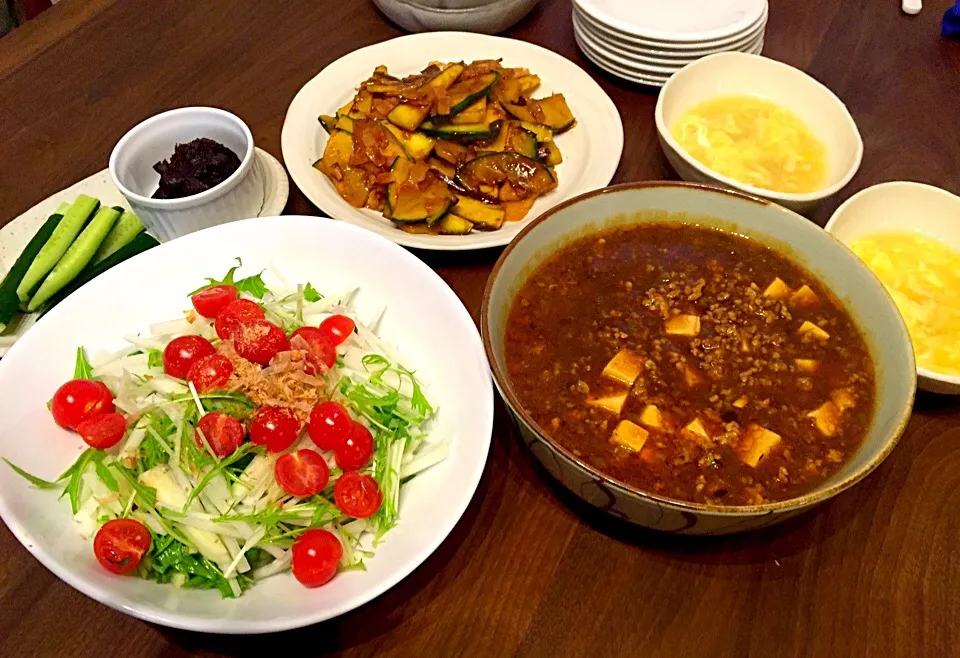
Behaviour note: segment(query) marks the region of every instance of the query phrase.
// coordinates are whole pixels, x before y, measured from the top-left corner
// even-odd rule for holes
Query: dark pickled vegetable
[[[184,144],[176,144],[172,158],[154,164],[154,170],[161,175],[159,187],[152,197],[159,199],[173,199],[193,196],[219,185],[239,169],[241,165],[239,157],[229,148],[213,140],[206,138],[198,138]]]

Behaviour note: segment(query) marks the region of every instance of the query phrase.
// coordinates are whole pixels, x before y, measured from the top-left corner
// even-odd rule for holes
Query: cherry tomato
[[[292,453],[284,454],[279,457],[275,465],[275,479],[282,489],[290,495],[300,497],[308,497],[317,494],[327,486],[329,479],[329,468],[323,457],[314,450],[302,449]]]
[[[290,338],[300,337],[306,342],[308,354],[307,353],[305,372],[310,375],[322,374],[333,367],[336,361],[336,351],[334,345],[328,340],[320,329],[313,327],[302,327],[293,332]]]
[[[342,315],[333,315],[322,321],[319,328],[326,338],[335,346],[342,344],[355,329],[355,322],[349,317]]]
[[[251,321],[264,319],[265,315],[262,309],[253,301],[246,299],[237,299],[229,304],[216,316],[215,329],[218,337],[224,340],[231,340],[241,324]]]
[[[235,349],[240,356],[248,360],[261,365],[268,365],[276,354],[290,349],[290,344],[283,329],[277,325],[265,320],[254,320],[240,325],[233,337]]]
[[[219,354],[212,354],[197,359],[189,368],[186,379],[194,384],[197,391],[201,393],[224,388],[234,371],[234,367],[228,358]]]
[[[302,584],[308,587],[316,587],[326,584],[335,576],[339,562],[343,554],[343,547],[335,535],[325,529],[313,529],[305,532],[295,540],[292,550],[292,571],[296,579]]]
[[[337,506],[344,514],[356,518],[366,518],[372,516],[379,508],[382,502],[382,494],[375,479],[371,476],[354,471],[349,471],[340,476],[334,484],[334,498]]]
[[[264,406],[259,408],[254,417],[250,429],[250,439],[254,444],[266,446],[267,450],[271,452],[280,452],[285,450],[293,444],[299,436],[301,429],[300,423],[290,409],[284,407],[270,406]]]
[[[335,449],[335,457],[338,467],[345,471],[355,471],[366,465],[373,456],[374,448],[374,440],[369,430],[361,424],[354,422],[350,432],[345,441]]]
[[[100,414],[114,412],[113,395],[107,386],[101,382],[92,380],[75,379],[63,384],[55,393],[51,402],[51,411],[55,421],[59,426],[76,431],[78,425],[87,418]]]
[[[236,287],[232,285],[216,285],[198,292],[191,297],[191,301],[195,310],[201,315],[206,318],[215,318],[238,297],[238,292]]]
[[[201,435],[207,440],[214,454],[222,458],[230,455],[243,443],[244,435],[244,429],[240,422],[231,416],[217,412],[211,412],[204,415],[198,423],[195,433],[195,441],[201,450],[206,450]]]
[[[167,375],[180,379],[186,378],[190,368],[198,359],[214,354],[216,351],[210,341],[198,335],[186,335],[174,339],[165,347],[163,354],[163,361],[164,371]]]
[[[308,428],[309,436],[320,449],[328,451],[335,450],[343,444],[353,429],[353,422],[345,408],[336,402],[328,401],[316,405],[312,411],[309,419]]]
[[[76,428],[84,442],[96,449],[105,450],[115,446],[122,439],[126,432],[126,420],[121,414],[113,412],[95,415],[84,420]]]
[[[97,559],[104,568],[115,574],[125,574],[136,569],[145,553],[151,548],[151,536],[147,528],[139,521],[127,518],[109,520],[98,531],[94,540],[94,552]]]

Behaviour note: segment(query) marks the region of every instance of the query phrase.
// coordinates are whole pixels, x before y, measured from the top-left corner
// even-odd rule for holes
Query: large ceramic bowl
[[[956,250],[960,250],[960,197],[938,187],[909,181],[894,181],[869,187],[859,192],[843,203],[832,216],[824,229],[846,244],[867,235],[888,231],[899,232],[919,231],[943,241]],[[960,395],[960,376],[945,374],[917,366],[918,388],[936,393]]]
[[[497,34],[509,28],[526,16],[536,4],[538,0],[373,0],[377,7],[392,20],[401,26],[413,32],[434,31],[465,31],[492,34]]]
[[[915,392],[914,357],[906,327],[893,302],[877,278],[852,252],[823,230],[798,215],[775,204],[741,194],[693,184],[656,182],[617,186],[589,193],[568,201],[540,216],[506,248],[487,283],[480,327],[497,386],[515,418],[525,443],[553,477],[586,501],[620,518],[661,531],[702,535],[730,533],[769,526],[820,504],[862,480],[885,459],[897,442],[909,418]],[[527,276],[557,249],[575,239],[606,227],[642,224],[649,221],[695,223],[738,233],[777,249],[815,274],[844,304],[861,329],[876,368],[877,404],[874,418],[863,446],[839,472],[809,493],[795,499],[755,506],[720,507],[682,502],[640,491],[605,475],[558,444],[525,412],[509,379],[504,358],[504,333],[512,302]]]

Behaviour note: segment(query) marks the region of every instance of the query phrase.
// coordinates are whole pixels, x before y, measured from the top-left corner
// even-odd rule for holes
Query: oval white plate
[[[174,240],[118,265],[78,290],[40,320],[0,362],[0,455],[42,477],[53,478],[76,458],[84,446],[77,436],[55,426],[45,404],[55,389],[72,375],[76,346],[83,345],[92,352],[123,348],[122,336],[146,330],[150,323],[176,317],[189,303],[185,295],[207,277],[224,273],[240,255],[247,271],[276,268],[290,282],[310,281],[319,291],[338,294],[359,286],[357,300],[360,316],[371,316],[386,305],[379,334],[396,346],[405,363],[422,377],[439,412],[432,430],[452,441],[448,459],[409,482],[402,492],[399,524],[387,534],[364,571],[342,573],[324,587],[307,590],[287,574],[260,582],[238,600],[222,600],[216,591],[183,590],[131,577],[116,577],[103,570],[94,559],[91,542],[82,540],[71,525],[69,503],[57,500],[58,492],[36,490],[0,462],[0,514],[10,530],[33,555],[60,578],[83,593],[119,611],[162,625],[208,632],[231,633],[271,632],[303,626],[342,614],[378,596],[404,578],[438,547],[463,514],[480,480],[490,444],[493,412],[492,382],[478,331],[471,317],[452,290],[435,273],[409,252],[366,230],[324,218],[295,216],[246,220],[208,229]]]
[[[12,267],[20,253],[50,215],[54,213],[60,204],[72,202],[79,193],[98,198],[103,205],[130,208],[128,203],[111,181],[107,168],[52,195],[0,228],[0,278]],[[279,215],[283,210],[289,197],[289,181],[286,171],[276,158],[264,150],[256,148],[257,164],[262,168],[264,183],[264,201],[258,217]],[[0,339],[0,358],[6,353],[13,341],[18,340],[35,322],[34,316],[17,316],[14,323]]]
[[[309,200],[332,217],[364,227],[405,246],[437,250],[465,250],[506,245],[536,216],[566,199],[608,185],[618,167],[623,147],[623,129],[619,113],[611,100],[586,72],[565,58],[544,48],[521,41],[471,33],[437,32],[405,36],[355,51],[330,64],[300,90],[289,107],[283,128],[281,141],[284,160],[292,178]],[[507,67],[524,67],[539,75],[543,83],[535,94],[539,97],[562,92],[578,122],[573,129],[556,138],[565,160],[557,169],[559,187],[536,201],[525,221],[506,223],[500,230],[488,232],[475,231],[463,236],[411,235],[399,230],[379,212],[352,207],[338,195],[332,183],[311,165],[322,156],[328,136],[316,118],[321,114],[332,114],[355,94],[356,87],[370,76],[376,66],[387,65],[392,75],[403,76],[420,71],[432,61],[467,61],[500,58]]]

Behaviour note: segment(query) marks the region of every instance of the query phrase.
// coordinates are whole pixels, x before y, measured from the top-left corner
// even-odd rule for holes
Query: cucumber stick
[[[92,262],[74,279],[51,298],[42,310],[41,315],[45,313],[86,283],[112,267],[134,256],[158,245],[158,241],[148,234],[141,232],[128,243],[104,259],[96,263]]]
[[[21,302],[27,302],[36,288],[47,274],[51,272],[70,248],[91,217],[100,205],[97,199],[81,194],[68,209],[50,237],[37,254],[17,288],[16,292]]]
[[[119,219],[98,249],[91,262],[95,264],[103,260],[130,242],[140,233],[144,231],[144,227],[137,215],[130,211],[124,210]]]
[[[0,284],[0,333],[4,330],[15,314],[20,302],[17,292],[17,288],[37,255],[42,248],[47,242],[61,221],[64,212],[69,208],[69,204],[62,204],[53,215],[49,217],[29,242],[17,259]]]
[[[111,207],[101,207],[55,266],[43,281],[36,293],[30,299],[27,310],[33,312],[76,277],[88,264],[120,216],[120,211]]]

